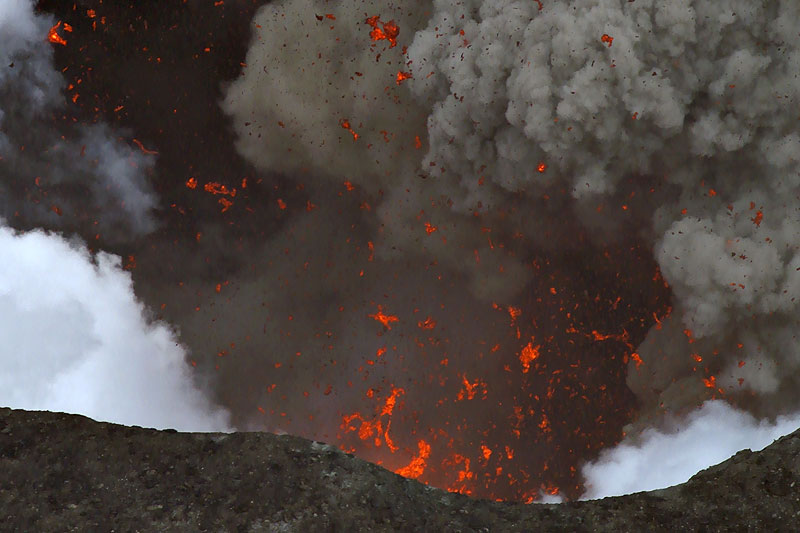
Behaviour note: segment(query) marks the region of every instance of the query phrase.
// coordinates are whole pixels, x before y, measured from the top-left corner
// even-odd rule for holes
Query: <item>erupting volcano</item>
[[[247,0],[119,3],[6,0],[0,6],[0,243],[0,313],[11,341],[1,359],[12,372],[0,401],[13,407],[73,410],[104,420],[195,430],[267,430],[325,441],[407,477],[476,497],[520,501],[602,495],[648,487],[642,460],[657,450],[680,476],[800,426],[800,343],[795,335],[800,317],[800,83],[794,76],[800,66],[797,2],[566,0],[364,1],[288,0],[266,3]],[[698,463],[679,468],[690,453]]]

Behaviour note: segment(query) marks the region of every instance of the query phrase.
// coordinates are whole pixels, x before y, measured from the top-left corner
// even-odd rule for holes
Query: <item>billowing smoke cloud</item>
[[[576,1],[570,2],[492,2],[438,3],[428,27],[417,34],[409,51],[415,80],[410,85],[416,95],[438,98],[428,121],[430,149],[424,161],[450,168],[464,191],[479,173],[487,175],[497,190],[537,191],[543,181],[560,181],[572,189],[579,217],[631,176],[646,183],[661,179],[674,187],[676,198],[665,197],[654,216],[655,255],[677,302],[671,320],[683,326],[653,329],[654,344],[646,343],[640,352],[644,364],[632,363],[631,376],[641,397],[649,395],[639,380],[659,390],[650,405],[683,408],[682,395],[693,398],[716,386],[748,404],[768,404],[772,413],[797,405],[798,344],[795,336],[799,283],[797,245],[800,228],[797,199],[798,147],[795,106],[800,88],[794,73],[800,54],[798,37],[790,23],[800,12],[796,2],[753,3]],[[533,172],[539,162],[549,165],[545,174]],[[744,400],[746,390],[757,393],[755,400]]]
[[[577,234],[587,232],[599,246],[633,234],[648,241],[675,301],[671,314],[654,326],[630,363],[627,383],[640,402],[639,417],[630,428],[631,439],[646,428],[665,425],[664,413],[684,416],[709,398],[721,398],[760,417],[773,418],[800,408],[798,324],[800,297],[799,212],[800,138],[796,132],[800,43],[794,23],[800,16],[800,5],[790,0],[756,4],[747,0],[656,2],[644,0],[484,1],[413,3],[328,2],[322,1],[282,1],[261,9],[242,77],[228,88],[224,106],[234,119],[241,153],[262,170],[289,172],[311,188],[327,179],[356,182],[375,200],[379,221],[375,244],[379,258],[427,256],[465,274],[477,299],[512,300],[536,275],[524,263],[539,252],[561,255],[588,246]],[[690,433],[645,433],[643,452],[708,427],[710,409],[723,410],[739,435],[762,430],[747,416],[713,404],[687,420]],[[481,230],[488,227],[504,252],[491,251]],[[421,240],[423,223],[447,239]],[[388,38],[392,19],[399,29],[396,45]],[[592,465],[586,472],[591,479],[600,468]],[[622,446],[611,460],[628,455]]]
[[[450,213],[453,199],[451,184],[435,178],[426,180],[419,164],[427,148],[426,120],[432,103],[427,95],[421,98],[405,90],[412,65],[407,50],[416,28],[422,27],[429,13],[429,2],[326,2],[306,1],[272,3],[261,9],[254,20],[254,36],[242,77],[228,88],[223,108],[234,117],[240,153],[263,170],[312,174],[302,179],[313,186],[315,179],[349,180],[376,198],[380,226],[377,253],[387,258],[432,257],[453,268],[465,271],[472,277],[473,289],[487,299],[509,298],[528,278],[518,261],[493,251],[488,247],[479,222],[468,217],[453,218]],[[447,237],[419,242],[426,223]],[[498,269],[507,271],[503,282],[498,283],[494,274]],[[476,250],[482,261],[473,260]]]
[[[554,479],[571,498],[580,494],[576,457],[590,458],[619,438],[635,393],[638,404],[624,444],[585,469],[592,496],[639,487],[601,488],[593,472],[710,427],[709,416],[739,424],[737,435],[761,431],[750,416],[771,420],[796,410],[797,324],[797,148],[796,121],[798,38],[791,23],[800,13],[793,2],[615,0],[415,2],[287,0],[264,6],[252,21],[252,43],[239,76],[210,105],[190,72],[234,41],[203,42],[235,25],[235,1],[213,6],[215,30],[179,33],[213,9],[191,2],[164,13],[146,4],[129,22],[113,18],[129,8],[105,5],[109,23],[97,27],[122,41],[109,78],[127,87],[110,106],[156,137],[162,132],[159,160],[132,141],[134,134],[70,117],[46,32],[56,21],[33,13],[28,1],[7,1],[0,6],[0,213],[13,228],[53,228],[129,257],[137,296],[177,330],[147,320],[116,260],[44,233],[18,234],[2,229],[9,257],[31,247],[52,266],[63,261],[73,272],[51,287],[7,262],[3,301],[14,317],[41,317],[59,337],[75,333],[73,350],[52,350],[45,338],[20,337],[20,348],[52,356],[54,364],[17,366],[37,401],[52,397],[82,371],[101,391],[117,381],[117,353],[154,389],[144,389],[170,406],[191,405],[186,424],[150,417],[141,424],[219,428],[227,422],[190,384],[177,341],[189,347],[193,361],[236,427],[281,430],[332,441],[409,475],[428,459],[423,481],[484,496],[522,499],[552,493]],[[212,119],[219,103],[230,118],[244,164],[218,142],[230,134]],[[74,394],[48,406],[90,413],[91,398]],[[164,44],[171,35],[185,36],[193,49],[183,56]],[[672,289],[673,311],[664,317],[663,280]],[[144,44],[147,29],[165,21],[165,34]],[[74,16],[93,28],[83,14],[101,5],[86,0]],[[100,32],[84,30],[96,54],[113,53],[96,44]],[[69,94],[110,104],[110,97],[73,90]],[[711,398],[723,399],[748,416],[716,402],[691,412]],[[163,90],[153,91],[148,73],[159,77]],[[101,310],[120,307],[119,323]],[[175,371],[149,378],[159,364]],[[14,318],[29,332],[40,323]],[[626,386],[621,362],[630,356]],[[98,59],[91,78],[103,78]],[[759,439],[735,445],[762,446]]]
[[[122,269],[120,257],[102,253],[92,255],[80,242],[70,242],[57,235],[36,231],[20,234],[6,227],[0,227],[0,333],[4,341],[0,356],[3,372],[0,376],[0,404],[25,409],[63,411],[83,414],[99,420],[158,428],[173,428],[189,431],[217,431],[228,429],[227,413],[211,405],[192,380],[183,349],[177,342],[175,334],[166,324],[148,321],[146,310],[134,297],[130,274]]]
[[[101,236],[105,242],[120,242],[151,231],[155,223],[151,213],[157,202],[148,184],[147,175],[154,161],[151,156],[121,140],[122,135],[101,124],[73,126],[64,109],[65,81],[53,64],[52,44],[46,40],[50,30],[57,22],[50,16],[34,14],[31,0],[8,0],[0,6],[0,137],[0,215],[17,227],[40,225]],[[60,31],[69,39],[69,33],[59,26]]]
[[[602,452],[599,459],[586,465],[583,471],[586,478],[586,493],[582,496],[587,499],[594,499],[662,488],[685,482],[698,471],[721,462],[742,449],[761,450],[779,437],[795,430],[800,424],[800,416],[781,417],[773,424],[757,420],[749,414],[735,409],[725,402],[714,400],[705,403],[701,408],[691,413],[683,419],[669,418],[673,431],[668,433],[648,428],[632,441]]]

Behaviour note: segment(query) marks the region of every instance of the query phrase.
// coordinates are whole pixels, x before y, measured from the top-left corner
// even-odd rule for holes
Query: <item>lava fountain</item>
[[[49,107],[34,131],[19,127],[4,145],[2,184],[10,191],[1,214],[18,230],[43,227],[78,235],[92,247],[120,255],[152,317],[176,327],[196,382],[243,429],[285,432],[329,442],[407,477],[477,497],[529,501],[556,494],[577,499],[585,489],[581,467],[615,445],[687,414],[714,398],[768,420],[796,410],[798,255],[796,99],[800,89],[792,74],[800,44],[790,24],[800,13],[793,2],[681,2],[666,4],[596,0],[497,2],[291,0],[260,5],[249,1],[113,4],[84,0],[68,5],[42,0],[54,67],[38,69],[43,87],[60,87],[64,105]],[[106,147],[79,169],[65,156],[85,145]],[[127,158],[128,166],[103,163]]]

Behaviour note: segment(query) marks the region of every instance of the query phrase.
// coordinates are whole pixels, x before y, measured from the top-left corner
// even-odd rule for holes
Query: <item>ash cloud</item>
[[[550,2],[469,0],[457,3],[436,0],[430,4],[396,3],[384,8],[371,3],[279,2],[262,9],[242,78],[228,89],[224,106],[236,125],[241,153],[260,168],[304,173],[304,179],[349,179],[380,195],[378,211],[382,224],[375,247],[383,257],[406,254],[435,258],[468,276],[474,296],[501,300],[515,296],[534,275],[523,267],[525,258],[542,249],[555,254],[586,245],[570,236],[585,230],[600,247],[632,232],[649,243],[675,301],[671,315],[652,329],[628,368],[628,384],[640,401],[639,418],[629,429],[634,433],[664,424],[664,412],[684,415],[709,398],[719,398],[766,420],[797,411],[798,321],[798,197],[797,72],[800,42],[793,23],[800,15],[796,2],[753,3],[745,0],[672,2],[592,0]],[[475,237],[488,220],[498,234],[508,236],[521,229],[527,238],[487,267],[466,257],[487,250]],[[399,21],[398,48],[369,42],[362,22],[374,13]],[[419,245],[420,213],[447,232],[448,242]],[[345,118],[365,135],[356,141],[339,121]],[[508,217],[495,214],[514,201],[522,207]],[[399,135],[384,145],[377,137],[383,128]],[[400,69],[413,75],[398,86],[391,78]],[[421,151],[408,146],[415,134],[422,139]],[[387,91],[377,106],[358,107]],[[311,13],[333,13],[336,20],[312,18]]]
[[[201,66],[220,49],[238,50],[238,1],[216,8],[207,38],[198,26],[210,9],[191,2],[168,14],[147,3],[124,24],[114,19],[128,7],[108,6],[108,33],[139,48],[160,19],[164,34],[148,43],[170,68],[150,71],[150,58],[135,55],[117,72],[131,100],[129,121],[161,141],[160,153],[183,152],[165,164],[120,140],[124,132],[104,126],[73,126],[62,120],[63,83],[43,38],[53,19],[33,16],[28,2],[5,2],[0,20],[16,70],[2,69],[2,212],[13,226],[58,228],[92,240],[102,226],[102,241],[121,254],[136,253],[135,294],[178,330],[215,400],[229,408],[235,427],[294,432],[318,439],[352,442],[370,427],[343,424],[341,416],[356,412],[367,418],[399,386],[397,415],[357,451],[394,469],[408,464],[421,437],[435,444],[425,480],[496,497],[523,499],[548,492],[537,477],[571,471],[577,450],[586,458],[619,437],[632,390],[640,404],[621,456],[633,458],[680,426],[705,428],[708,412],[757,433],[751,414],[769,421],[796,410],[795,268],[797,168],[795,122],[797,39],[789,23],[800,15],[794,3],[609,1],[335,2],[302,0],[270,3],[259,10],[250,26],[253,38],[239,78],[225,85],[224,95],[209,89]],[[619,366],[625,342],[639,343],[650,316],[620,324],[617,305],[656,310],[651,293],[656,262],[673,293],[673,312],[650,330],[627,371],[627,391]],[[166,328],[143,321],[126,277],[107,256],[100,256],[93,274],[82,274],[88,294],[98,291],[104,274],[128,288],[117,304],[133,310],[127,331],[146,344],[172,337]],[[71,295],[57,311],[82,331],[100,315],[89,301]],[[230,117],[245,164],[215,145],[229,133],[217,123],[218,103]],[[200,187],[217,180],[238,193],[228,211]],[[94,333],[74,342],[85,352],[123,340]],[[542,354],[521,374],[519,351],[529,342],[542,344]],[[517,471],[519,480],[468,478],[463,468],[471,453],[473,474]],[[725,405],[690,413],[710,398],[721,398],[751,415],[734,415]],[[184,58],[165,45],[173,34],[193,48]],[[153,167],[172,169],[158,180],[159,202],[149,188]],[[572,472],[561,477],[568,497],[579,496]],[[60,238],[35,234],[43,249],[64,245]],[[187,125],[213,140],[193,144]],[[555,374],[566,355],[579,369]],[[148,72],[170,90],[153,92]],[[380,311],[398,318],[385,326],[375,318]],[[217,31],[229,34],[211,47],[205,42]],[[87,270],[90,256],[77,245],[76,251]],[[496,446],[489,459],[482,455],[481,443]],[[523,310],[515,322],[508,318],[512,304]],[[387,454],[390,434],[402,448]],[[472,485],[451,485],[461,473]],[[183,353],[165,351],[176,366]],[[618,464],[612,449],[600,460]],[[196,175],[197,191],[183,184]],[[168,32],[191,25],[189,35]],[[654,252],[642,259],[642,242]]]
[[[155,228],[152,212],[157,200],[147,180],[153,165],[153,157],[121,140],[125,132],[114,132],[104,124],[87,125],[70,123],[64,95],[66,84],[62,74],[54,67],[52,45],[47,39],[48,32],[57,22],[52,16],[35,14],[31,0],[11,0],[0,5],[0,41],[4,44],[0,56],[0,209],[0,215],[16,227],[31,227],[39,225],[103,237],[104,242],[127,242],[133,237],[146,234]],[[70,35],[60,26],[60,31],[68,40]]]

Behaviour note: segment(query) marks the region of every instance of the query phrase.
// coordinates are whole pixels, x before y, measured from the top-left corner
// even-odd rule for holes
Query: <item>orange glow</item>
[[[430,235],[431,233],[436,232],[438,228],[428,222],[425,222],[425,227],[426,233]]]
[[[359,138],[359,134],[354,131],[351,127],[351,125],[348,119],[341,119],[339,122],[340,126],[344,129],[348,130],[351,134],[353,137],[354,141],[358,139]]]
[[[487,398],[487,384],[480,379],[476,379],[474,382],[470,382],[464,374],[462,377],[462,388],[458,393],[455,401],[461,401],[465,399],[469,400],[473,400],[478,392],[478,388],[482,387],[482,399]]]
[[[146,149],[140,141],[134,138],[132,140],[139,148],[143,153],[151,155],[157,155],[158,153],[157,151],[151,150]]]
[[[399,29],[393,20],[384,23],[380,21],[380,15],[376,15],[367,18],[365,23],[373,28],[370,32],[370,36],[373,41],[386,40],[390,42],[390,49],[397,45],[396,38],[399,33]],[[377,27],[380,24],[382,28]]]
[[[383,408],[380,415],[390,415],[392,414],[397,401],[397,397],[402,394],[405,394],[405,389],[392,387],[392,393],[386,400]]]
[[[223,206],[221,210],[223,213],[227,211],[233,204],[233,202],[232,202],[226,198],[220,198],[219,200],[218,198],[218,203]]]
[[[225,195],[233,197],[237,196],[236,195],[236,189],[229,189],[224,185],[220,184],[216,182],[209,182],[204,185],[204,189],[205,191],[215,195]]]
[[[436,322],[432,317],[428,316],[424,321],[419,321],[417,326],[421,329],[428,330],[434,329],[436,325]]]
[[[398,71],[396,77],[396,84],[399,85],[405,80],[413,77],[411,73],[402,71]]]
[[[760,226],[761,223],[763,219],[763,215],[762,211],[758,210],[756,214],[751,220],[756,226]]]
[[[540,346],[533,346],[533,342],[531,341],[523,348],[519,356],[520,361],[522,365],[522,373],[528,373],[530,369],[531,363],[539,357],[540,353]]]
[[[55,25],[50,28],[48,34],[48,39],[51,43],[58,44],[65,46],[67,45],[67,41],[58,34],[58,29],[61,27],[62,23],[60,20]]]
[[[547,167],[547,166],[544,162],[540,162],[537,166],[537,170],[539,173],[543,173],[546,171]]]
[[[399,318],[392,315],[388,315],[384,313],[381,305],[378,305],[378,311],[374,314],[367,315],[370,317],[383,324],[387,329],[391,329],[390,323],[399,322]]]
[[[381,435],[392,453],[399,449],[388,435],[391,427],[391,418],[399,395],[405,394],[405,390],[392,386],[392,393],[385,401],[380,413],[376,414],[371,420],[366,420],[360,413],[355,413],[343,416],[341,427],[347,432],[356,431],[359,438],[363,441],[371,441],[376,448],[382,446]],[[368,398],[372,398],[376,395],[374,389],[369,389],[366,394]],[[358,427],[355,426],[355,421],[359,423]],[[381,419],[386,416],[385,420]]]
[[[404,477],[415,479],[419,477],[423,474],[426,467],[426,459],[430,456],[431,446],[423,440],[418,440],[418,453],[411,461],[408,465],[402,468],[395,470],[395,473]]]
[[[488,447],[484,445],[481,445],[481,449],[482,455],[487,462],[490,458],[492,454],[492,450]]]
[[[190,188],[191,189],[195,189],[197,186],[197,182],[196,178],[192,177],[190,177],[186,182],[186,187]]]
[[[604,34],[601,36],[601,40],[603,43],[607,43],[609,48],[611,47],[613,42],[614,38],[608,35],[608,34]]]

